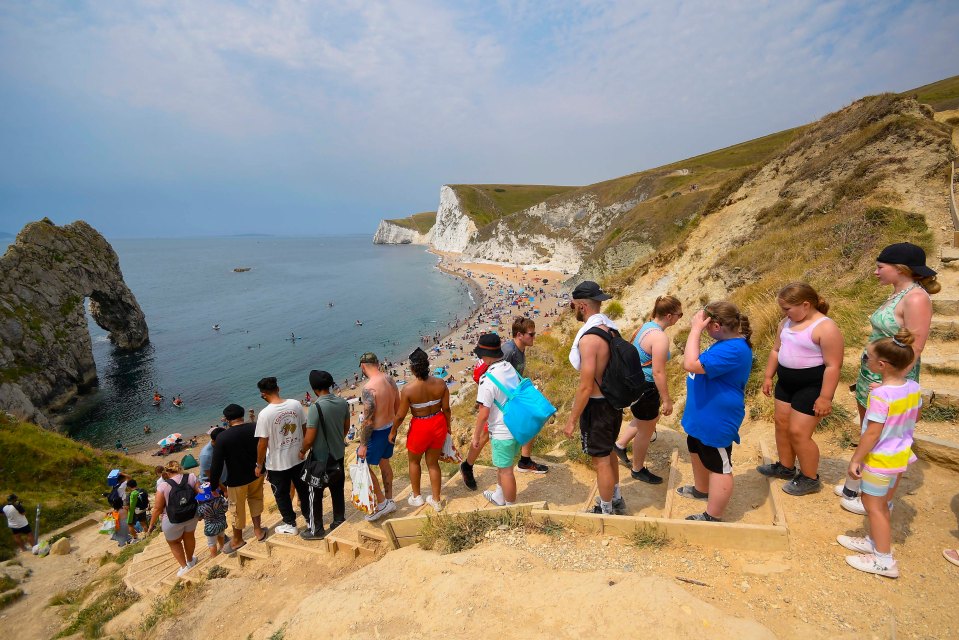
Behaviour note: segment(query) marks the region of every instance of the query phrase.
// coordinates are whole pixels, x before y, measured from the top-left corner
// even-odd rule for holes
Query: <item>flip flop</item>
[[[225,544],[221,550],[221,553],[231,556],[235,554],[238,550],[248,543],[244,542],[237,547],[233,547],[231,539]]]
[[[955,565],[959,566],[959,550],[955,549],[943,549],[943,555],[947,561]]]
[[[263,542],[267,538],[269,534],[269,530],[268,528],[264,528],[262,536],[255,538],[259,542]]]

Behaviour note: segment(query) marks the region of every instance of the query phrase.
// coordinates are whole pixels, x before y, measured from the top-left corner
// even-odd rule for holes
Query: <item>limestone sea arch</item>
[[[118,349],[135,350],[149,343],[149,333],[144,315],[135,297],[123,279],[117,255],[107,240],[83,220],[60,226],[45,218],[26,225],[0,259],[0,410],[48,427],[53,426],[48,413],[64,407],[81,391],[96,384],[97,374],[85,312],[85,301],[89,299],[89,310],[95,322],[109,333],[109,339]]]

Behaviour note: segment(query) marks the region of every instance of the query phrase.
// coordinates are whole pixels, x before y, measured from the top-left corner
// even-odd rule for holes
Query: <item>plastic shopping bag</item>
[[[99,530],[99,533],[104,534],[113,534],[115,530],[116,524],[115,518],[111,515],[106,517],[103,521]]]
[[[448,432],[441,455],[439,459],[441,462],[454,463],[460,464],[463,460],[463,459],[458,451],[453,444],[452,435]]]
[[[350,465],[350,475],[352,486],[352,494],[351,499],[354,506],[365,513],[370,514],[374,513],[376,506],[376,501],[372,485],[372,480],[368,464],[362,459],[355,463]]]

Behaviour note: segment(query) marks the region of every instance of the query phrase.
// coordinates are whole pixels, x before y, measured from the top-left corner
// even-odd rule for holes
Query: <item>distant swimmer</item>
[[[179,394],[173,398],[172,402],[174,406],[178,407],[182,406],[182,399],[180,395]]]
[[[359,320],[356,320],[355,323],[356,326],[363,326],[363,322]]]
[[[329,301],[327,306],[331,308],[334,307],[334,303],[333,301]]]
[[[218,324],[214,324],[211,328],[215,331],[219,331],[220,329],[220,325]]]

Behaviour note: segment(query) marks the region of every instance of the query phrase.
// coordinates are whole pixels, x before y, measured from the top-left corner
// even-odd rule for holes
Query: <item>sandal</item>
[[[654,429],[654,433],[652,435],[650,439],[650,443],[651,443],[655,442],[658,438],[658,430]]]
[[[264,527],[262,536],[255,538],[259,542],[263,542],[268,537],[269,533],[269,529],[268,527]]]
[[[959,566],[959,549],[944,549],[942,553],[946,560],[955,565]]]
[[[222,547],[221,552],[222,553],[229,556],[233,556],[238,550],[247,544],[246,542],[234,547],[231,539]]]

